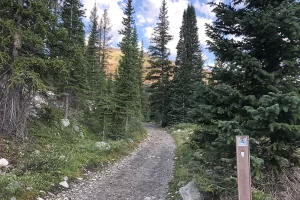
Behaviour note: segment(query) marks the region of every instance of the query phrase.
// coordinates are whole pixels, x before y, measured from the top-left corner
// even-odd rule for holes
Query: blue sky
[[[215,20],[215,16],[212,12],[213,8],[206,4],[212,0],[167,0],[168,13],[170,24],[170,33],[175,38],[169,43],[168,47],[171,51],[170,59],[175,60],[176,54],[176,48],[179,38],[179,30],[181,25],[183,12],[189,3],[195,6],[197,14],[197,20],[199,31],[199,38],[206,62],[206,65],[212,65],[214,61],[214,54],[208,51],[206,43],[207,37],[205,34],[205,23],[211,23]],[[162,0],[133,0],[135,11],[135,18],[139,36],[139,40],[144,42],[146,52],[149,45],[149,39],[158,20],[159,9],[161,5]],[[122,23],[123,11],[127,0],[96,0],[96,4],[100,15],[102,14],[104,9],[108,9],[112,27],[112,31],[113,41],[112,45],[116,47],[116,44],[122,39],[118,32],[122,27]],[[87,25],[91,10],[94,6],[95,0],[82,0],[83,3],[86,10],[86,17],[84,20],[85,24]],[[222,2],[225,0],[213,0],[215,2]]]

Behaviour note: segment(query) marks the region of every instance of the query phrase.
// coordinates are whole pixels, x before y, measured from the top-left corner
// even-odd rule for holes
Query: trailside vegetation
[[[251,166],[254,188],[258,188],[270,193],[274,192],[271,187],[264,185],[265,181],[270,181],[275,185],[277,174],[285,169],[299,164],[299,156],[297,152],[299,148],[300,128],[299,63],[300,51],[299,47],[300,29],[299,23],[300,11],[300,3],[294,0],[266,1],[254,0],[246,1],[236,0],[231,3],[222,3],[216,4],[212,3],[215,7],[213,11],[218,19],[212,24],[207,26],[206,34],[211,38],[207,42],[210,50],[214,53],[219,64],[213,69],[211,84],[204,88],[197,112],[197,119],[200,127],[193,139],[193,146],[203,150],[200,164],[214,173],[209,176],[212,191],[222,196],[233,196],[237,193],[236,182],[235,135],[249,135],[251,148]]]

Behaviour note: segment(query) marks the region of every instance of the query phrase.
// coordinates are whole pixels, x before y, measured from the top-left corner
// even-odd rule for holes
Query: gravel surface
[[[65,200],[69,199],[74,200],[164,200],[167,194],[169,181],[171,181],[174,167],[175,143],[172,137],[163,130],[151,125],[147,125],[148,137],[141,143],[137,149],[128,156],[101,172],[95,172],[91,173],[83,180],[78,183],[71,184],[69,189],[49,199],[58,200]]]

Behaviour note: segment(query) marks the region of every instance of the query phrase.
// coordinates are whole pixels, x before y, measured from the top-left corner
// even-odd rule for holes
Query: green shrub
[[[253,190],[252,193],[252,200],[271,200],[273,199],[269,196],[271,195],[266,194],[262,191],[258,190]]]
[[[30,155],[27,160],[24,164],[24,169],[22,169],[26,171],[37,172],[46,172],[50,173],[60,171],[58,170],[65,166],[65,156],[63,156],[58,152],[52,152],[46,151],[48,152],[35,152],[31,154]]]

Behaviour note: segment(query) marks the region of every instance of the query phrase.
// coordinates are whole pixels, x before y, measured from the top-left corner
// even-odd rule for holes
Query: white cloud
[[[137,25],[141,26],[142,25],[146,23],[146,19],[142,16],[144,15],[138,14],[137,17]]]
[[[211,19],[201,17],[197,17],[197,24],[199,29],[198,33],[201,46],[203,47],[207,47],[206,40],[209,40],[209,38],[205,33],[205,24],[212,24],[213,20]]]
[[[139,48],[141,48],[142,47],[142,43],[141,40],[138,44]],[[143,51],[145,52],[149,51],[144,47],[143,47]]]
[[[220,2],[224,2],[224,0],[207,0],[207,2],[205,3],[200,3],[200,1],[198,0],[196,0],[194,4],[195,8],[206,17],[210,19],[214,19],[215,18],[215,14],[211,11],[214,9],[214,6],[212,6],[209,4],[207,3],[212,2],[213,2],[217,4],[222,3]]]
[[[122,37],[122,36],[117,32],[123,28],[122,21],[123,14],[122,5],[123,0],[96,0],[96,6],[97,4],[99,18],[102,16],[104,9],[108,9],[108,12],[112,27],[111,33],[113,41],[117,42],[121,41]],[[95,2],[95,0],[91,1],[92,0],[82,0],[83,5],[84,3],[84,7],[86,10],[86,18],[89,19],[92,8],[93,9]]]
[[[178,1],[171,0],[167,0],[167,4],[168,14],[170,25],[170,29],[169,33],[174,37],[172,41],[168,44],[168,48],[170,48],[171,53],[172,57],[176,55],[176,48],[179,38],[179,32],[182,20],[182,18],[183,12],[186,8],[189,2],[188,0],[176,0]],[[150,39],[153,32],[153,28],[155,27],[158,20],[159,12],[159,10],[161,6],[162,1],[154,0],[143,0],[141,8],[138,9],[137,14],[143,16],[143,19],[138,18],[138,22],[143,24],[147,24],[147,27],[144,28],[145,37],[147,37],[147,39]],[[145,22],[143,22],[144,18]]]
[[[202,58],[205,62],[206,61],[208,60],[208,56],[204,53],[202,53]]]
[[[154,27],[153,26],[149,26],[145,28],[144,27],[143,33],[144,31],[144,35],[148,38],[146,39],[150,39],[152,34],[154,31]]]

